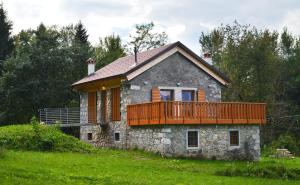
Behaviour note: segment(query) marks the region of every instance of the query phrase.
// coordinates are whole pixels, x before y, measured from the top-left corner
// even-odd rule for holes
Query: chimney
[[[203,58],[208,64],[213,65],[212,56],[211,58],[211,53],[210,52],[206,52],[203,54]]]
[[[137,65],[137,53],[138,51],[136,45],[134,48],[135,61],[135,65]]]
[[[94,59],[90,58],[87,60],[88,66],[88,75],[90,75],[94,73],[95,71],[95,67],[96,61]]]

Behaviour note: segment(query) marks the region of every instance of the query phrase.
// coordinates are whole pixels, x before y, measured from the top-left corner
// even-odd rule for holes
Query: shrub
[[[300,169],[296,168],[290,169],[282,165],[277,165],[259,166],[256,164],[251,164],[253,165],[249,165],[240,167],[233,166],[229,167],[224,170],[218,171],[217,170],[216,175],[229,176],[236,176],[255,177],[267,178],[280,179],[288,179],[299,180],[300,178]]]
[[[279,136],[279,138],[271,143],[270,145],[264,147],[263,150],[263,154],[266,156],[275,154],[276,150],[276,149],[280,148],[284,148],[289,150],[291,152],[299,155],[300,153],[299,143],[300,141],[297,142],[296,138],[293,136],[288,134],[284,134],[284,135]]]
[[[1,147],[0,148],[0,159],[5,157],[6,153],[6,152],[5,148]]]
[[[0,127],[0,147],[4,147],[8,149],[24,150],[43,151],[63,151],[86,152],[90,152],[94,150],[92,146],[83,142],[76,138],[65,134],[60,131],[58,127],[52,126],[41,125],[33,119],[30,126],[29,124],[25,125],[15,125]]]

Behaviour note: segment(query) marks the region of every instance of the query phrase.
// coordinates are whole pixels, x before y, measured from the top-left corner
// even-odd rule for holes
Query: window
[[[182,90],[182,101],[194,101],[194,91],[190,90]]]
[[[119,87],[117,88],[112,88],[111,91],[112,92],[111,97],[111,104],[112,116],[112,120],[115,121],[120,121],[121,117],[120,106],[120,89]]]
[[[228,132],[230,133],[229,134],[230,146],[239,146],[239,131],[237,130],[232,130]]]
[[[187,147],[188,149],[192,149],[195,148],[193,149],[199,148],[199,131],[197,130],[188,130],[187,133]]]
[[[97,93],[95,92],[89,92],[88,95],[88,123],[94,123],[94,125],[97,121],[96,122],[97,114],[97,105],[96,107],[97,101]]]
[[[173,90],[160,90],[160,99],[163,101],[172,101],[173,99],[173,93],[174,95]]]
[[[93,138],[92,135],[93,137],[92,133],[88,133],[87,135],[87,139],[90,140],[94,139]]]
[[[120,132],[115,132],[114,135],[114,141],[120,141]]]

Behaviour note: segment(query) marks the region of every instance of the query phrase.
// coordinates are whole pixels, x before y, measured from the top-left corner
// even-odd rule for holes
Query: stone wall
[[[190,125],[192,126],[185,125],[183,126],[175,125],[173,126],[151,126],[135,127],[129,130],[128,131],[128,148],[139,148],[148,151],[157,152],[167,156],[176,156],[197,157],[204,158],[227,159],[237,159],[258,160],[260,155],[260,135],[259,126],[253,125],[233,125],[235,126],[227,125]],[[187,149],[187,131],[190,129],[199,131],[199,149]],[[240,146],[230,146],[229,141],[229,130],[239,130],[240,138]]]
[[[132,103],[136,103],[147,102],[151,101],[151,89],[154,87],[169,87],[174,89],[179,88],[193,88],[197,89],[200,88],[204,88],[206,93],[206,101],[221,101],[221,89],[223,86],[217,81],[209,75],[179,53],[175,53],[158,64],[131,80],[129,83],[131,87],[129,95]],[[178,87],[178,82],[180,84]]]
[[[127,127],[126,120],[127,111],[126,110],[128,102],[127,103],[128,97],[128,92],[126,89],[127,85],[122,85],[120,91],[121,89],[121,121],[112,121],[111,119],[112,115],[111,110],[111,90],[109,89],[106,90],[107,95],[106,104],[106,111],[108,124],[102,127],[100,126],[101,118],[101,112],[103,107],[101,100],[101,91],[97,91],[97,125],[93,125],[81,126],[80,131],[80,139],[99,147],[109,147],[122,148],[126,148],[126,131]],[[80,107],[81,111],[80,116],[80,120],[81,124],[86,124],[88,119],[87,117],[88,97],[87,93],[82,92],[80,98]],[[114,136],[115,132],[120,132],[120,141],[114,141]],[[90,132],[92,135],[92,140],[87,139]]]
[[[88,108],[87,106],[88,102],[88,93],[86,92],[80,92],[80,123],[83,124],[88,122],[88,114],[87,116]]]

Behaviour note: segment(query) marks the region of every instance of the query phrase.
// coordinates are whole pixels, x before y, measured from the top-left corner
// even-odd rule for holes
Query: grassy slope
[[[215,171],[219,169],[228,167],[230,165],[247,165],[247,162],[232,162],[216,161],[194,160],[162,159],[161,157],[134,151],[128,151],[106,150],[103,149],[93,154],[75,153],[52,153],[32,152],[8,151],[4,157],[0,159],[0,184],[94,184],[257,184],[300,184],[300,181],[266,179],[260,178],[228,177],[218,176],[214,175]],[[300,158],[292,160],[273,161],[269,159],[265,159],[258,165],[264,165],[268,163],[283,163],[290,168],[300,167]]]

